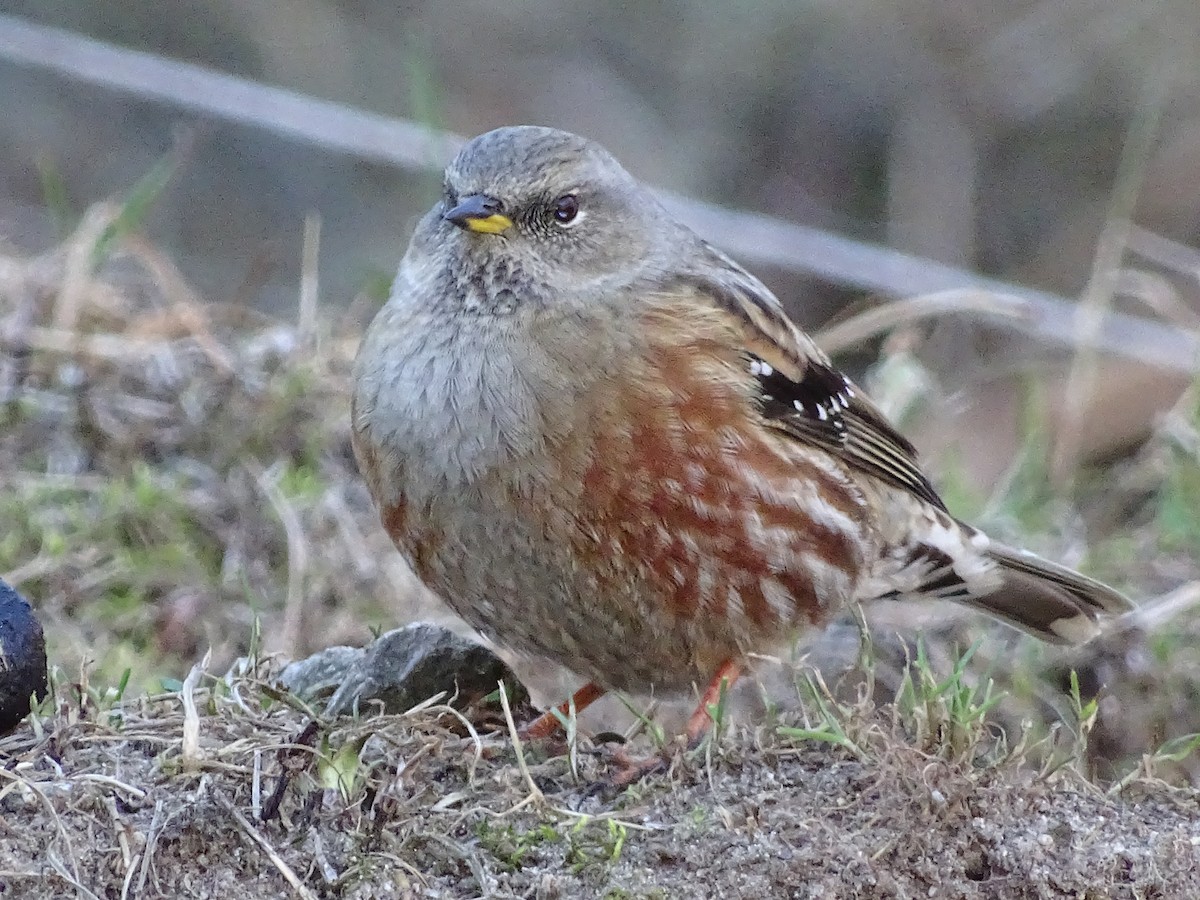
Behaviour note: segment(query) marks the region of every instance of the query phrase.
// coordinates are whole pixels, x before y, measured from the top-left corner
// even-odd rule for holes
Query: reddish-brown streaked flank
[[[413,572],[426,584],[430,583],[434,576],[434,570],[429,563],[437,549],[438,541],[436,533],[428,529],[415,529],[410,526],[407,502],[401,494],[392,502],[380,507],[381,520],[385,530],[395,543],[404,553]]]
[[[783,637],[803,622],[822,619],[832,603],[848,600],[847,596],[829,596],[831,580],[854,581],[862,564],[862,501],[843,476],[793,448],[750,418],[757,412],[737,374],[740,360],[715,357],[709,348],[693,344],[657,347],[645,378],[618,391],[616,420],[626,426],[594,429],[592,460],[583,478],[579,515],[599,540],[579,553],[615,553],[638,561],[656,591],[645,602],[661,602],[675,619],[730,623],[737,632]],[[822,508],[813,510],[804,495],[811,497]]]

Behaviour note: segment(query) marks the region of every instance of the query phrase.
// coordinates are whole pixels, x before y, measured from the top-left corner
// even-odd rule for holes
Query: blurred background
[[[505,123],[539,123],[578,131],[607,145],[634,174],[655,185],[731,208],[760,212],[1075,299],[1104,275],[1117,308],[1187,331],[1200,323],[1200,13],[1194,0],[747,0],[743,2],[428,2],[300,0],[0,0],[2,13],[324,99],[470,136]],[[84,83],[0,58],[0,252],[15,259],[50,252],[96,201],[123,197],[165,158],[173,168],[138,229],[169,257],[203,300],[295,320],[306,215],[320,216],[319,272],[321,309],[346,313],[355,336],[383,295],[414,220],[436,199],[440,177],[435,170],[401,169]],[[1190,367],[1100,357],[1068,410],[1073,353],[957,316],[863,343],[838,358],[879,393],[917,441],[954,506],[1073,565],[1086,557],[1089,529],[1112,538],[1092,568],[1145,596],[1198,576],[1200,479],[1190,406],[1165,445],[1162,425],[1193,378]],[[202,587],[180,585],[166,556],[118,612],[135,637],[101,638],[94,629],[68,635],[75,575],[30,566],[46,557],[42,531],[0,540],[0,572],[23,572],[29,592],[67,610],[59,647],[130,642],[110,671],[149,646],[186,661],[215,640],[231,659],[251,627],[248,614],[214,626],[215,598],[243,598],[253,584],[258,613],[284,617],[299,583],[316,607],[292,620],[284,648],[295,654],[336,640],[361,641],[369,624],[393,625],[396,573],[379,560],[394,558],[377,532],[347,540],[346,563],[316,542],[298,583],[287,562],[294,545],[267,511],[260,529],[229,530],[264,503],[252,484],[219,509],[203,483],[186,511],[189,525],[212,538],[212,560],[182,551]],[[213,434],[239,437],[221,460],[256,452],[294,502],[304,523],[344,537],[373,517],[345,446],[345,353],[337,351],[322,372],[279,392],[308,418],[284,416],[251,391],[213,421],[196,419],[198,456],[179,466],[177,431],[130,438],[114,426],[103,445],[76,454],[80,471],[103,471],[142,486],[142,460],[192,479],[211,461]],[[757,262],[752,266],[810,330],[886,299]],[[1045,462],[1065,420],[1080,459],[1133,466],[1083,484],[1082,513],[1046,482]],[[28,471],[55,470],[40,454],[59,437],[31,429],[14,464]],[[136,523],[112,539],[172,533],[158,511],[134,510]],[[157,403],[177,404],[180,391],[139,372]],[[118,365],[88,374],[129,388]],[[42,387],[73,386],[61,370],[48,368]],[[1194,697],[1194,652],[1177,702]],[[147,599],[163,606],[153,626],[139,619]],[[82,444],[101,434],[90,420],[78,426]],[[352,605],[370,580],[370,614]],[[347,505],[330,507],[326,476]],[[260,543],[231,557],[238,539]],[[1158,553],[1169,524],[1176,543]]]
[[[814,225],[1073,296],[1083,289],[1111,197],[1125,134],[1149,95],[1159,119],[1136,210],[1139,225],[1186,245],[1196,244],[1200,213],[1194,188],[1200,171],[1200,14],[1193,3],[1134,0],[932,0],[714,3],[386,2],[382,0],[182,0],[168,4],[103,0],[3,0],[0,11],[380,113],[411,118],[468,136],[505,123],[542,123],[581,132],[607,145],[640,178],[689,195]],[[294,302],[303,216],[314,209],[324,218],[321,267],[325,301],[341,304],[394,265],[411,220],[433,200],[436,180],[372,165],[249,127],[226,124],[0,61],[0,234],[27,249],[43,248],[57,239],[39,172],[59,172],[74,207],[127,190],[170,147],[180,125],[195,126],[186,158],[153,212],[149,228],[206,297],[272,306]],[[847,298],[763,272],[816,325]]]

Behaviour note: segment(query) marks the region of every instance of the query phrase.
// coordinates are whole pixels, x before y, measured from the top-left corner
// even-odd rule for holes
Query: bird
[[[525,727],[531,737],[549,737],[572,707],[578,712],[608,692],[701,694],[685,733],[694,746],[711,727],[711,706],[743,672],[750,654],[770,652],[861,602],[891,599],[955,600],[1054,644],[1081,644],[1132,605],[1123,594],[1078,572],[992,539],[952,515],[923,469],[913,445],[785,312],[780,301],[760,280],[668,212],[654,194],[598,143],[563,130],[523,125],[492,130],[465,143],[445,171],[441,197],[416,226],[387,299],[365,331],[354,363],[351,409],[353,451],[387,532],[418,578],[481,634],[518,655],[560,663],[584,682],[572,698]]]

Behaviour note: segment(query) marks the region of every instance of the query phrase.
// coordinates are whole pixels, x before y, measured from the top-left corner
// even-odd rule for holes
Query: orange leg
[[[563,728],[559,716],[565,717],[569,715],[572,703],[576,712],[580,712],[604,695],[607,691],[593,682],[589,682],[575,692],[571,700],[563,703],[554,709],[545,712],[523,729],[523,737],[535,740],[548,738]]]
[[[726,660],[719,668],[707,687],[694,711],[689,719],[686,731],[689,747],[696,747],[713,723],[709,708],[719,703],[722,691],[732,688],[741,674],[740,666],[732,660]]]
[[[692,750],[698,745],[713,723],[709,708],[719,703],[723,689],[728,690],[739,678],[741,671],[740,666],[732,660],[727,660],[720,666],[701,697],[695,710],[690,717],[686,729],[687,747]],[[663,772],[669,768],[672,752],[670,748],[644,759],[632,758],[622,747],[613,756],[621,768],[609,778],[606,787],[620,790],[648,775]]]

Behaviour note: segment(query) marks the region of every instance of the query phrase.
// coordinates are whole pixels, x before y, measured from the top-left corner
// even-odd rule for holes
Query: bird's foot
[[[648,777],[668,774],[681,755],[682,747],[679,743],[668,745],[657,751],[644,756],[636,754],[623,745],[623,738],[611,734],[611,740],[601,745],[595,752],[605,757],[607,773],[591,782],[584,790],[584,797],[602,797],[607,800],[611,800],[630,787]]]

